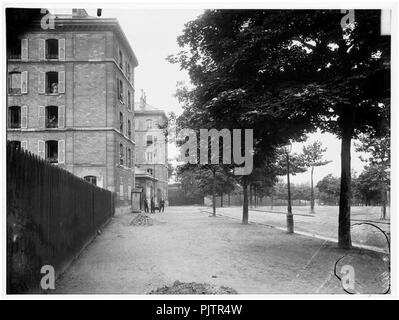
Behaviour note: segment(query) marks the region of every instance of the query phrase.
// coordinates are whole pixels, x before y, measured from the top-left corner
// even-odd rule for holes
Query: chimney
[[[140,107],[142,109],[144,109],[146,104],[146,96],[143,89],[141,89]]]
[[[73,10],[72,8],[72,17],[75,18],[81,18],[88,17],[88,14],[86,10],[84,9],[78,9],[74,8]]]

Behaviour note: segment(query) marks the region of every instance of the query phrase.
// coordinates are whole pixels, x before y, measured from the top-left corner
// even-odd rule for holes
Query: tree
[[[322,141],[316,141],[303,147],[303,160],[306,167],[310,168],[311,176],[310,200],[311,208],[310,212],[314,212],[314,195],[313,176],[315,167],[322,166],[332,162],[330,161],[323,160],[323,154],[328,148],[322,148]]]
[[[177,179],[180,183],[186,195],[193,197],[212,195],[213,216],[216,216],[216,195],[231,192],[236,188],[236,181],[226,169],[220,166],[212,165],[185,164],[177,167]]]
[[[340,24],[344,17],[340,10],[207,10],[203,15],[187,24],[182,36],[178,40],[180,45],[187,49],[169,61],[180,63],[181,68],[188,70],[194,88],[183,93],[187,100],[185,113],[192,120],[204,121],[221,128],[253,128],[256,141],[254,155],[260,158],[271,157],[274,149],[313,130],[317,127],[335,134],[341,138],[341,183],[338,236],[340,248],[351,248],[350,223],[351,169],[350,150],[352,138],[363,132],[373,132],[377,135],[383,134],[381,124],[386,118],[386,110],[389,106],[390,86],[390,38],[380,36],[380,10],[356,10],[356,20],[343,29]]]
[[[382,206],[381,215],[381,219],[386,219],[387,193],[390,188],[390,138],[389,129],[386,136],[382,137],[378,137],[368,134],[364,134],[359,137],[359,143],[355,145],[357,151],[362,152],[367,152],[368,158],[360,157],[362,161],[368,163],[364,170],[360,175],[358,179],[358,188],[361,194],[370,202],[370,197],[374,197],[379,198]],[[372,195],[377,192],[378,196]]]
[[[339,201],[340,189],[340,178],[333,177],[332,173],[327,175],[317,183],[316,187],[319,191],[320,200],[325,204],[332,205],[337,205],[338,201]]]

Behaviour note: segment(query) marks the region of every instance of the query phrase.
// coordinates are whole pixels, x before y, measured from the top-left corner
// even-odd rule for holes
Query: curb
[[[382,248],[355,243],[353,243],[352,246],[354,248],[372,251],[374,252],[386,254],[390,254],[389,251]],[[308,237],[314,238],[331,242],[336,243],[338,243],[338,240],[334,238],[323,236],[302,231],[295,231],[294,234],[296,234]],[[276,226],[269,224],[257,222],[250,221],[247,223],[252,224],[256,224],[265,226],[282,231],[286,232],[286,228]],[[240,219],[228,216],[218,213],[216,215],[236,220],[240,220]],[[212,214],[212,212],[204,210],[201,211],[204,212]]]

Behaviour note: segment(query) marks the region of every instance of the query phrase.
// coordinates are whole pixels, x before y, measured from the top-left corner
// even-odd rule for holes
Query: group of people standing
[[[149,204],[147,198],[144,198],[144,211],[149,213],[149,209],[152,211],[150,211],[151,213],[155,213],[156,208],[155,204],[154,197],[151,197],[150,203],[150,207],[149,208]],[[159,212],[164,212],[165,203],[164,199],[161,199],[159,203],[158,208]]]

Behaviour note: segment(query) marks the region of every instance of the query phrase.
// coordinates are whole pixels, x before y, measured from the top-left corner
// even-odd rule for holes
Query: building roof
[[[142,91],[142,96],[139,101],[135,101],[135,108],[134,113],[138,115],[160,115],[164,117],[167,121],[167,117],[165,111],[151,105],[146,102],[146,97],[144,93]]]
[[[133,67],[138,66],[138,60],[132,48],[131,47],[127,38],[119,24],[118,20],[115,18],[105,18],[89,16],[84,9],[73,9],[71,14],[55,14],[55,19],[54,20],[55,26],[55,30],[62,32],[69,31],[113,31],[116,35],[124,44],[128,52],[129,57],[130,56],[134,63]],[[39,29],[43,31],[40,20],[33,22],[34,30]],[[49,31],[53,31],[50,28]]]

